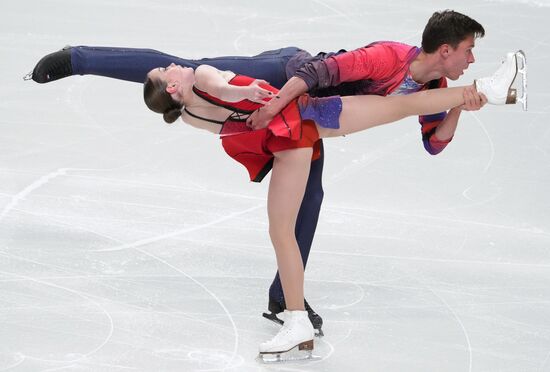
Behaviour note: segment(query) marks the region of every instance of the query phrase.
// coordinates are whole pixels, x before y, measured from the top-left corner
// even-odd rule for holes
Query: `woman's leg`
[[[286,305],[288,310],[304,310],[304,294],[303,290],[304,276],[304,267],[296,239],[295,230],[297,216],[304,194],[311,162],[312,148],[301,148],[274,153],[275,156],[269,188],[268,199],[269,232],[276,254],[279,273],[285,297]]]
[[[375,96],[364,96],[342,97],[342,110],[339,117],[340,128],[336,129],[325,128],[318,126],[320,137],[326,137],[341,136],[399,120],[409,116],[433,114],[445,111],[452,108],[464,104],[463,92],[465,87],[454,87],[452,88],[433,89],[401,96],[389,96],[385,97]]]
[[[322,183],[322,174],[324,162],[324,151],[322,141],[320,142],[320,158],[310,163],[311,165],[305,192],[296,221],[295,233],[301,256],[304,267],[306,267],[317,225],[324,194]],[[281,303],[284,299],[284,296],[278,272],[270,286],[269,295],[270,299]]]

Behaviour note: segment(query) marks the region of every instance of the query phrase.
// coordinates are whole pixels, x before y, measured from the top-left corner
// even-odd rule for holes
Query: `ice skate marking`
[[[472,372],[472,348],[469,336],[467,331],[463,323],[460,318],[453,309],[447,302],[444,298],[435,292],[430,286],[426,284],[421,280],[421,282],[425,287],[427,289],[443,303],[453,316],[460,327],[465,337],[468,349],[469,357],[469,365],[468,372]]]
[[[133,282],[132,279],[137,277],[138,278],[143,278],[139,276],[119,275],[91,275],[81,272],[68,271],[66,267],[58,266],[18,256],[5,252],[0,251],[0,256],[4,256],[13,259],[38,265],[67,273],[69,275],[41,277],[41,280],[59,280],[82,279],[94,280],[113,279],[118,279],[127,282]],[[176,318],[190,319],[196,322],[203,323],[207,325],[212,325],[208,321],[200,319],[185,314],[181,315],[177,313],[180,309],[178,309],[164,305],[165,308],[173,312],[169,315]],[[110,302],[142,311],[150,311],[151,309],[147,307],[135,305],[129,305],[128,303],[120,302],[111,297]],[[0,283],[11,282],[18,282],[27,279],[8,278],[0,280]],[[108,281],[102,283],[103,286],[111,288],[117,291],[121,291],[121,288],[111,286]],[[132,295],[141,300],[145,301],[149,298],[139,295],[133,293]],[[162,338],[155,338],[159,341],[162,341]],[[182,275],[174,276],[174,278],[180,277]],[[131,293],[127,291],[124,291],[124,293]]]
[[[480,128],[482,129],[486,136],[489,144],[490,146],[490,157],[484,169],[484,173],[487,173],[488,170],[491,166],[494,160],[495,154],[495,148],[494,143],[491,138],[484,124],[479,118],[475,112],[474,112],[469,111],[470,115],[474,118],[479,125]]]
[[[532,145],[537,151],[541,152],[544,156],[549,156],[550,154],[541,144],[545,144],[550,142],[550,128],[546,125],[545,121],[545,116],[549,114],[550,106],[546,106],[539,112],[530,111],[530,113],[535,115],[528,124],[527,126],[529,129],[529,138]],[[546,130],[541,134],[532,132],[533,127],[537,127],[537,124]]]
[[[237,51],[241,49],[240,44],[240,40],[249,34],[245,31],[240,31],[236,38],[234,39],[233,44],[235,50]]]
[[[105,252],[118,251],[133,248],[135,248],[146,245],[163,240],[178,236],[213,226],[226,221],[248,213],[261,208],[265,206],[262,204],[237,212],[231,214],[214,220],[204,224],[189,228],[179,230],[169,233],[149,238],[136,241],[135,242],[109,248],[94,250],[91,251],[95,252]]]
[[[353,159],[347,160],[346,164],[339,167],[340,169],[332,174],[328,180],[324,183],[327,185],[332,185],[344,179],[345,180],[349,179],[349,174],[355,175],[374,163],[394,154],[398,150],[410,143],[417,140],[417,138],[412,136],[411,133],[407,132],[396,137],[388,144],[381,144],[379,149],[369,149],[363,153],[359,154]]]
[[[98,236],[107,240],[114,242],[118,244],[123,244],[123,241],[105,234],[96,231],[88,227],[81,226],[74,223],[70,223],[57,220],[56,217],[61,217],[52,214],[42,213],[37,213],[21,209],[17,209],[18,212],[37,217],[42,218],[49,218],[51,223],[54,224],[67,227],[71,227],[78,230],[85,231]],[[105,219],[97,218],[98,220],[105,221]]]
[[[4,219],[13,208],[15,208],[20,201],[25,200],[25,198],[35,190],[48,183],[52,180],[59,176],[66,175],[66,172],[70,169],[66,168],[61,168],[56,171],[50,173],[40,178],[26,187],[21,191],[15,195],[12,196],[12,199],[0,214],[0,222]]]
[[[361,302],[362,302],[365,297],[365,292],[363,288],[358,283],[354,282],[348,282],[348,283],[353,285],[359,289],[360,293],[359,298],[356,300],[350,303],[341,305],[337,305],[333,304],[327,307],[328,309],[333,310],[338,310],[346,308],[351,307]]]
[[[24,280],[63,290],[76,295],[93,304],[105,314],[109,323],[109,331],[104,341],[98,346],[85,354],[79,354],[79,357],[75,359],[65,359],[55,360],[38,358],[26,355],[23,356],[28,359],[47,362],[66,363],[75,363],[87,358],[100,350],[111,340],[114,330],[114,322],[112,317],[108,311],[100,304],[96,301],[92,299],[92,296],[80,291],[74,290],[70,288],[62,286],[42,280],[27,276],[8,272],[0,271],[0,274],[16,277]]]
[[[550,352],[549,352],[546,357],[542,363],[541,367],[537,370],[539,371],[542,371],[547,370],[546,366],[550,360]]]
[[[7,371],[15,368],[24,362],[26,358],[25,355],[19,352],[15,352],[14,355],[14,360],[13,364],[9,365],[9,364],[2,367],[4,368],[0,369],[0,372]]]
[[[63,276],[47,277],[42,277],[42,279],[56,280],[58,279],[75,278],[89,279],[92,277],[85,272],[80,272],[72,270],[69,270],[65,267],[42,262],[38,261],[28,258],[15,255],[4,251],[0,251],[0,255],[8,258],[45,267],[63,272],[71,275],[71,277]],[[2,279],[0,282],[18,281],[16,279]]]
[[[490,146],[490,154],[489,159],[485,167],[484,166],[483,174],[487,174],[488,171],[492,165],[494,161],[495,155],[495,148],[494,143],[491,138],[483,122],[479,119],[478,115],[474,112],[470,111],[469,114],[475,119],[479,126],[483,131],[487,139]],[[481,201],[477,201],[469,197],[468,194],[469,190],[475,186],[472,184],[464,190],[462,194],[464,198],[474,203],[468,205],[471,206],[481,205],[493,201],[499,197],[498,193],[493,194],[490,198]]]
[[[435,258],[419,257],[410,257],[400,256],[384,255],[349,253],[326,251],[317,251],[317,253],[347,257],[357,257],[370,258],[383,259],[398,260],[411,261],[428,262],[441,263],[464,264],[469,265],[473,264],[486,265],[511,266],[546,268],[550,268],[550,264],[541,264],[527,263],[492,261],[467,260]],[[369,282],[368,284],[384,283],[394,281],[394,279],[384,281],[377,281]],[[550,236],[550,234],[543,234],[547,236]]]
[[[365,26],[359,22],[354,18],[350,17],[348,13],[343,12],[329,5],[325,2],[320,0],[312,0],[315,2],[325,7],[334,13],[338,16],[344,19],[346,24],[354,24],[360,28],[358,29],[361,29]]]
[[[41,177],[26,187],[21,191],[15,195],[12,195],[12,199],[0,214],[0,222],[18,205],[20,201],[25,200],[26,197],[34,191],[39,188],[50,182],[54,179],[60,176],[67,176],[67,172],[78,171],[105,171],[101,169],[70,168],[59,168],[59,169],[46,175]]]
[[[145,182],[130,180],[97,176],[77,175],[73,175],[72,177],[84,179],[89,179],[95,181],[104,181],[126,185],[134,187],[136,186],[143,187],[154,188],[156,189],[160,188],[179,191],[194,192],[211,194],[213,195],[234,197],[249,200],[255,200],[265,202],[267,198],[263,197],[258,197],[244,194],[240,194],[208,189],[197,183],[186,182],[192,186],[183,187],[180,185],[165,184],[161,183]],[[109,169],[72,169],[70,170],[103,171],[116,171],[125,167],[120,167]]]
[[[238,353],[239,337],[238,331],[236,325],[232,316],[227,308],[218,296],[210,290],[203,284],[182,270],[171,264],[161,258],[154,255],[140,248],[134,247],[135,250],[145,255],[150,257],[167,266],[186,277],[200,287],[214,299],[218,303],[225,313],[231,324],[235,338],[233,351],[229,361],[226,368],[234,368],[232,364],[236,357]]]
[[[394,218],[400,217],[407,220],[405,222],[399,221],[405,224],[413,226],[427,226],[419,220],[431,221],[430,224],[433,227],[440,227],[445,228],[449,226],[441,222],[447,222],[453,225],[460,224],[487,227],[498,229],[510,230],[516,232],[531,233],[548,237],[550,237],[550,233],[538,228],[527,228],[503,225],[499,224],[482,222],[437,216],[433,216],[417,213],[403,213],[392,211],[388,211],[381,209],[353,208],[351,207],[341,207],[339,208],[333,208],[334,211],[338,211],[341,213],[346,213],[346,211],[354,211],[348,213],[359,213],[355,211],[364,211],[365,215],[359,214],[355,214],[360,217],[362,216],[366,218]],[[392,217],[372,217],[373,212],[383,216],[387,215]],[[317,251],[319,252],[330,253],[326,251]],[[450,208],[442,209],[442,211],[448,210]],[[420,222],[408,222],[412,220]],[[372,214],[368,215],[367,216],[367,212]],[[354,254],[359,256],[361,254]]]

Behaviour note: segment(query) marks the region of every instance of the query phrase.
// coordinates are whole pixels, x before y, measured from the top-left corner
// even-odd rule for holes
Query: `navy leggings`
[[[288,60],[301,50],[294,47],[289,47],[271,51],[267,51],[253,57],[233,56],[189,60],[165,54],[155,50],[146,49],[99,47],[78,46],[71,49],[71,57],[73,73],[82,75],[89,74],[102,76],[141,83],[145,81],[147,73],[152,69],[158,67],[165,67],[172,63],[183,66],[195,68],[201,64],[211,65],[221,70],[226,70],[260,79],[264,79],[277,88],[281,88],[288,79],[286,68]],[[322,178],[324,151],[321,143],[321,157],[312,163],[304,197],[298,215],[295,232],[303,263],[305,269],[317,224],[323,197]],[[269,291],[270,298],[279,301],[284,299],[281,283],[277,272]],[[290,77],[295,71],[288,71]]]
[[[274,87],[281,88],[288,80],[285,68],[289,59],[302,49],[290,47],[264,52],[258,55],[250,57],[244,56],[228,56],[196,60],[184,59],[150,49],[78,46],[71,49],[71,57],[73,73],[81,75],[89,74],[142,83],[145,81],[147,72],[157,67],[165,67],[172,63],[187,67],[195,68],[202,64],[207,64],[222,70],[229,70],[236,73],[268,81]]]

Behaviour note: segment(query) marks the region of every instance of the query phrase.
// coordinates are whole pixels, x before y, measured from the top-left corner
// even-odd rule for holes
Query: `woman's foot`
[[[525,111],[527,106],[527,91],[526,87],[527,83],[525,54],[521,51],[513,52],[507,54],[502,64],[496,72],[491,76],[475,80],[475,85],[478,92],[483,93],[487,98],[489,103],[498,105],[509,104],[514,104],[518,101],[522,103]],[[522,85],[523,91],[521,97],[517,97],[517,90],[511,87],[519,71],[522,81]]]
[[[307,311],[302,311],[298,310],[294,311],[284,310],[284,325],[274,338],[269,341],[262,343],[259,348],[260,353],[259,356],[265,362],[273,362],[287,360],[308,359],[312,357],[312,351],[314,347],[314,329],[308,317]]]
[[[284,299],[279,301],[269,297],[268,309],[270,313],[263,313],[264,317],[278,324],[284,324],[284,320],[279,318],[277,315],[282,313],[286,309],[286,305]],[[304,298],[304,305],[305,309],[308,313],[308,316],[316,333],[314,334],[320,337],[324,336],[323,329],[322,331],[323,320],[321,316],[314,311]]]

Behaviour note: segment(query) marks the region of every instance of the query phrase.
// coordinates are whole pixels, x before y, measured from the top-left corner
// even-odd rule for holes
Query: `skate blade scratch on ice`
[[[114,247],[96,250],[93,251],[98,252],[105,252],[116,251],[138,247],[163,240],[206,228],[248,213],[258,209],[264,206],[264,204],[254,206],[247,209],[224,216],[204,224],[192,227],[179,230],[169,233],[145,239],[140,240],[130,243]]]
[[[24,356],[25,359],[38,360],[48,362],[53,362],[74,363],[85,359],[101,350],[111,339],[114,331],[114,322],[112,317],[108,311],[99,303],[91,298],[91,295],[66,287],[35,278],[8,272],[0,271],[1,274],[8,276],[14,277],[50,287],[56,288],[76,295],[92,303],[106,315],[109,323],[109,330],[108,334],[103,342],[92,350],[85,354],[79,354],[79,357],[75,359],[51,360],[35,358],[30,356]]]
[[[12,196],[12,200],[8,204],[2,211],[0,214],[0,222],[4,219],[12,209],[16,207],[19,202],[23,200],[30,194],[37,189],[46,184],[57,177],[62,175],[66,175],[66,172],[70,169],[66,168],[61,168],[56,171],[46,175],[40,178],[25,188],[20,192]]]

